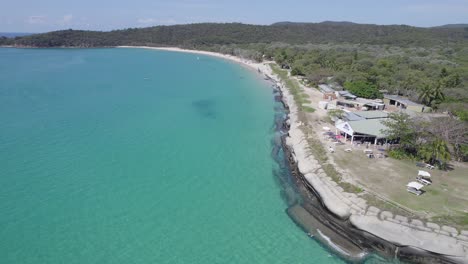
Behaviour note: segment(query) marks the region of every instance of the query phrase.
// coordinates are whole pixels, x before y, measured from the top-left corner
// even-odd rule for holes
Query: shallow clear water
[[[0,49],[0,258],[2,263],[323,263],[342,263],[305,234],[288,218],[274,173],[278,168],[271,155],[274,126],[275,105],[271,88],[256,73],[231,62],[206,56],[137,49],[46,49]]]

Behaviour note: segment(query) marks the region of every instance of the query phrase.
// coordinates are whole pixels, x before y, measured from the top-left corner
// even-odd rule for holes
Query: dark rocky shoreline
[[[361,263],[365,261],[369,258],[386,262],[429,263],[444,263],[442,264],[461,263],[452,259],[448,256],[437,254],[416,248],[396,245],[367,232],[356,228],[350,223],[349,219],[341,219],[328,210],[317,191],[311,186],[300,172],[294,158],[292,151],[286,142],[290,126],[289,121],[289,108],[283,97],[281,89],[275,89],[275,101],[282,103],[285,114],[282,120],[275,120],[276,124],[276,130],[280,132],[281,136],[278,148],[281,148],[283,153],[282,157],[288,169],[288,176],[293,184],[294,189],[299,198],[289,197],[284,197],[288,202],[289,207],[286,211],[289,216],[300,228],[326,246],[345,261],[353,263]]]

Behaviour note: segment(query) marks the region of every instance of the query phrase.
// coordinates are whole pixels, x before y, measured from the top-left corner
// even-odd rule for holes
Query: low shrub
[[[393,149],[388,152],[389,157],[399,160],[414,160],[415,158],[414,156],[409,153],[404,151],[405,150],[399,149]]]

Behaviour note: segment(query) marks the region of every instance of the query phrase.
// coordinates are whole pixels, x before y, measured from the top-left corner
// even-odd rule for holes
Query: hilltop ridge
[[[28,46],[37,47],[96,47],[130,45],[165,46],[172,46],[195,47],[216,45],[282,42],[290,44],[309,44],[346,43],[380,45],[409,46],[431,46],[452,43],[468,43],[468,31],[460,27],[423,28],[404,25],[384,25],[358,24],[350,22],[343,22],[325,21],[320,23],[307,23],[281,22],[270,25],[256,25],[237,23],[204,23],[164,26],[158,26],[143,28],[131,28],[119,30],[107,31],[63,30],[20,37],[13,39],[0,38],[0,45]]]

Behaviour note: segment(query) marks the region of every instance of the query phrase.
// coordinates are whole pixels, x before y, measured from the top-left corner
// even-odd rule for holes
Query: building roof
[[[343,87],[337,83],[335,81],[334,83],[330,83],[330,87],[334,89],[335,90],[343,90]]]
[[[407,105],[418,106],[424,106],[422,105],[412,101],[407,98],[397,95],[389,95],[385,94],[384,97],[384,98],[394,100],[399,102],[400,103],[409,106]]]
[[[345,103],[349,104],[357,105],[361,104],[357,101],[353,100],[340,99],[336,101],[339,102]]]
[[[318,85],[320,89],[323,93],[331,93],[335,91],[333,88],[326,84],[322,84]]]
[[[352,128],[355,133],[364,134],[368,135],[375,136],[378,138],[382,138],[386,136],[380,131],[387,128],[386,127],[382,122],[381,123],[382,119],[364,119],[366,120],[350,121],[348,122],[349,124]]]
[[[368,135],[372,137],[385,138],[385,134],[381,132],[387,127],[382,123],[382,119],[365,119],[363,120],[349,121],[336,123],[336,128],[351,135],[359,134]]]
[[[358,97],[354,95],[348,91],[339,91],[338,94],[339,92],[340,96],[347,98],[351,98],[355,99]]]
[[[366,104],[374,102],[374,101],[369,99],[363,98],[356,98],[356,102],[357,101],[363,104]]]
[[[344,116],[344,119],[347,121],[351,121],[364,120],[365,118],[358,115],[353,112],[346,112]]]
[[[363,118],[367,119],[371,119],[386,118],[388,117],[388,113],[383,111],[355,111],[354,114]]]

